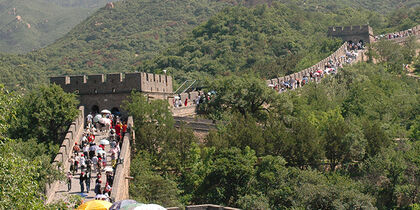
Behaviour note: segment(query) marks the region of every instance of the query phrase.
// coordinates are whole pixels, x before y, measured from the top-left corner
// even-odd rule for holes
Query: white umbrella
[[[104,194],[99,194],[95,196],[95,199],[100,200],[104,200],[108,199],[108,196]]]
[[[99,123],[101,123],[105,125],[107,124],[111,124],[111,120],[107,118],[101,118],[99,121]]]
[[[180,97],[178,96],[174,96],[174,99],[180,99]]]
[[[113,172],[113,168],[110,166],[108,166],[104,168],[104,171],[107,172]]]
[[[275,85],[274,84],[270,84],[267,86],[271,87],[275,87]]]
[[[105,109],[101,111],[101,114],[111,114],[111,111],[110,111],[106,109]]]
[[[102,141],[101,139],[99,143],[103,145],[108,145],[111,143],[106,139],[102,139]]]
[[[98,150],[97,153],[100,154],[106,154],[106,152],[105,151],[101,149],[102,150]]]
[[[93,122],[95,122],[96,123],[100,121],[101,118],[102,120],[102,116],[99,114],[94,117]]]

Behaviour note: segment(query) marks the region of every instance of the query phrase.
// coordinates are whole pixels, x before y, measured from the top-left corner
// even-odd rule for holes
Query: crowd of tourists
[[[295,78],[291,77],[287,80],[274,84],[269,84],[268,86],[274,89],[280,93],[288,90],[292,90],[305,85],[311,82],[318,82],[327,75],[333,74],[337,73],[338,69],[342,68],[344,63],[350,64],[356,60],[360,50],[364,49],[363,41],[358,43],[347,43],[345,55],[331,59],[325,63],[323,67],[320,67],[312,71],[305,75],[301,78]]]
[[[211,99],[216,93],[215,91],[211,91],[206,93],[201,91],[198,91],[198,95],[193,99],[190,102],[187,97],[185,100],[182,100],[180,95],[175,96],[173,100],[173,107],[177,108],[182,107],[186,107],[190,105],[194,105],[198,106],[198,105],[207,101],[210,101]]]
[[[67,174],[68,192],[71,188],[72,179],[78,179],[80,186],[81,195],[84,196],[84,193],[90,193],[92,184],[94,183],[94,192],[96,195],[95,199],[104,200],[110,200],[110,198],[114,177],[114,172],[117,165],[117,160],[119,159],[120,149],[122,145],[123,137],[127,130],[127,124],[120,119],[120,117],[112,114],[109,110],[104,110],[99,114],[92,115],[91,112],[86,118],[86,126],[82,138],[73,147],[73,154],[69,160],[70,170]],[[108,156],[111,161],[108,161]],[[93,183],[93,177],[95,180]]]
[[[407,37],[413,35],[415,35],[417,32],[412,29],[408,29],[407,31],[401,32],[396,32],[387,34],[383,34],[376,36],[375,37],[375,41],[383,39],[387,39],[389,40],[398,38]]]

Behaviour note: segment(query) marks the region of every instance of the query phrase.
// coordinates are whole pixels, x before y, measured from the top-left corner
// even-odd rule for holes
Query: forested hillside
[[[158,203],[168,206],[187,204],[213,203],[246,209],[413,209],[419,208],[420,194],[418,190],[420,173],[420,84],[417,79],[406,76],[401,66],[416,59],[415,50],[420,49],[413,38],[403,46],[391,41],[380,41],[372,45],[371,55],[377,62],[365,62],[339,69],[339,73],[323,79],[321,83],[311,82],[303,87],[280,94],[269,88],[265,82],[252,74],[221,76],[210,81],[204,89],[204,93],[213,93],[199,104],[199,108],[205,117],[218,120],[217,130],[211,132],[204,141],[196,139],[191,130],[184,127],[173,129],[173,119],[165,101],[149,101],[139,93],[134,93],[125,108],[134,116],[137,136],[131,167],[130,196],[137,201]],[[151,197],[150,191],[158,193]]]
[[[332,52],[341,44],[341,40],[333,40],[325,36],[328,26],[335,25],[358,25],[373,22],[380,17],[377,13],[349,8],[341,10],[325,12],[314,12],[303,9],[293,4],[272,3],[270,7],[265,5],[257,6],[253,9],[242,7],[229,8],[211,18],[211,19],[193,30],[186,39],[176,44],[154,59],[149,60],[139,67],[139,71],[160,72],[165,69],[175,76],[175,79],[182,81],[186,79],[204,79],[203,75],[211,78],[217,75],[252,73],[258,75],[262,78],[272,78],[285,75],[308,67],[325,57]],[[386,25],[382,23],[376,26],[382,28]],[[416,23],[408,18],[411,25]]]
[[[24,87],[29,88],[36,83],[46,83],[48,76],[67,74],[84,74],[135,71],[135,70],[160,71],[165,67],[172,67],[163,60],[175,58],[189,63],[189,72],[200,68],[199,75],[178,76],[186,69],[175,69],[171,72],[178,80],[206,75],[203,69],[223,65],[216,73],[252,71],[260,67],[259,74],[263,77],[282,74],[315,63],[318,59],[332,51],[337,44],[326,38],[326,29],[332,25],[349,25],[369,23],[378,32],[409,28],[419,21],[420,14],[417,8],[393,10],[383,14],[362,8],[360,4],[347,1],[330,2],[329,7],[322,7],[320,2],[287,1],[284,5],[275,7],[280,11],[275,11],[274,5],[280,5],[271,0],[253,1],[249,0],[237,1],[224,1],[206,0],[188,1],[184,0],[170,1],[136,0],[116,1],[113,8],[103,8],[77,26],[69,33],[49,46],[24,55],[1,55],[0,71],[2,75],[0,82],[11,88]],[[270,5],[259,11],[252,11],[242,8],[224,11],[193,31],[194,27],[202,23],[226,7],[241,5],[252,7],[263,3]],[[228,51],[207,53],[204,49],[196,50],[194,47],[180,51],[181,45],[195,46],[200,43],[210,45],[216,41],[218,47]],[[237,31],[224,31],[227,24],[235,24]],[[251,55],[259,57],[258,63],[246,57]],[[200,40],[210,33],[215,35],[208,40]],[[242,43],[237,42],[238,48],[234,49],[232,41],[236,39]],[[72,6],[76,1],[72,1],[63,6]],[[272,31],[261,30],[262,26],[267,27]],[[21,74],[23,65],[26,73]],[[314,9],[318,5],[320,9]],[[249,63],[246,67],[245,62]]]
[[[23,0],[0,0],[0,52],[18,53],[22,53],[43,47],[54,42],[58,38],[62,37],[77,24],[90,15],[97,9],[104,6],[109,0]]]

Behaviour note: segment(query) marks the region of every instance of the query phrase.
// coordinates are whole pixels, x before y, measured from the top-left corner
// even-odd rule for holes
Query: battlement
[[[335,35],[351,35],[364,33],[368,33],[373,35],[373,31],[371,27],[367,25],[361,25],[363,26],[358,25],[360,26],[354,26],[336,27],[329,27],[328,30],[328,34],[332,36]]]
[[[361,40],[362,40],[366,43],[370,43],[373,39],[374,35],[373,36],[373,31],[371,27],[367,25],[361,25],[363,26],[358,25],[360,26],[355,26],[335,27],[329,27],[328,30],[328,36],[341,38],[345,41],[350,41],[357,42]]]
[[[121,73],[89,75],[65,76],[51,77],[49,82],[59,85],[67,92],[75,92],[81,95],[92,94],[126,93],[133,91],[150,92],[171,93],[173,92],[172,85],[172,77],[165,75],[156,74],[141,72],[134,73],[127,73],[123,74]]]

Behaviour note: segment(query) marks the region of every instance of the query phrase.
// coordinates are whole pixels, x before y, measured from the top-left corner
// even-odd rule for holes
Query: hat
[[[85,154],[81,154],[82,158],[84,155]]]

